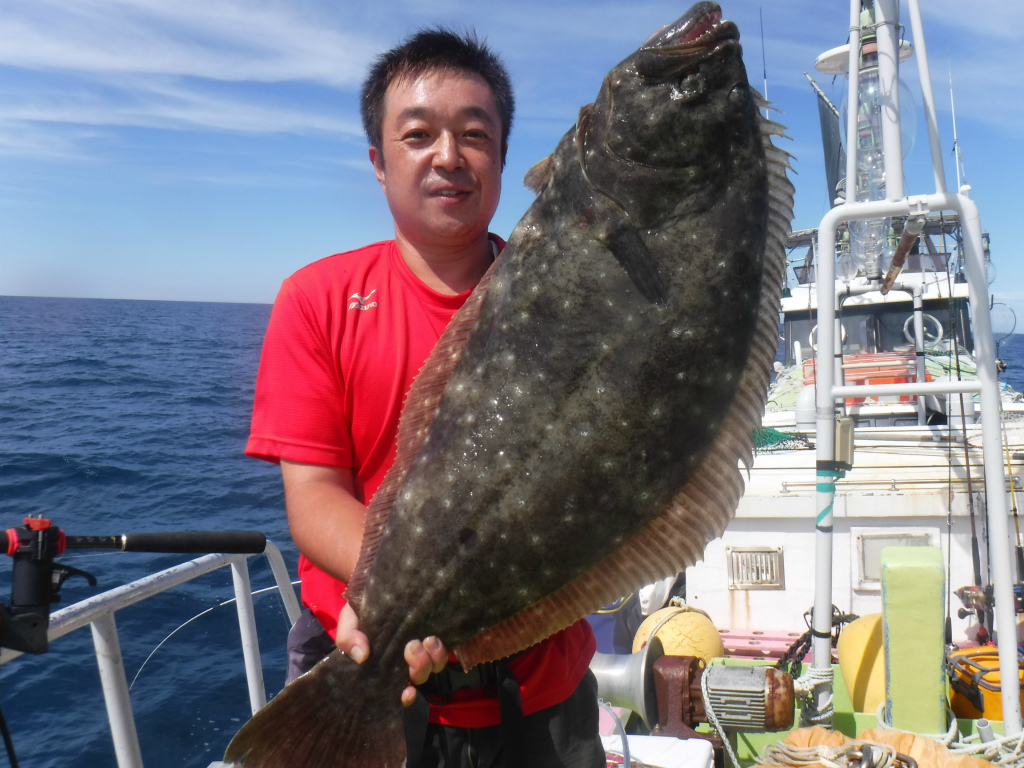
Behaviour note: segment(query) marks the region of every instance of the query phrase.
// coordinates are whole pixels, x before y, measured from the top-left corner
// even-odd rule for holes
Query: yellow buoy
[[[855,711],[874,713],[885,698],[885,674],[882,625],[882,613],[864,615],[849,624],[841,631],[837,646],[840,669]]]
[[[665,653],[669,655],[698,657],[707,662],[713,657],[725,655],[725,650],[719,633],[712,622],[704,613],[695,610],[676,607],[667,607],[655,612],[646,618],[638,629],[633,642],[633,653],[637,652],[642,648],[653,630],[662,643]]]

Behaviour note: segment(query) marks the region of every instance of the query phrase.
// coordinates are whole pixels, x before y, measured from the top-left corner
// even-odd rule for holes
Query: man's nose
[[[461,167],[463,163],[461,148],[454,134],[445,130],[440,136],[437,143],[434,161],[434,166],[448,170],[455,170]]]

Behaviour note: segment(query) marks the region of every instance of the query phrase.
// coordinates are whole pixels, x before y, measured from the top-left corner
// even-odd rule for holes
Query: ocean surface
[[[145,531],[259,529],[282,548],[291,574],[296,572],[297,554],[287,533],[279,469],[244,456],[261,343],[271,309],[267,305],[0,297],[0,530],[20,524],[25,516],[41,514],[72,535],[109,535]],[[122,651],[131,694],[146,767],[205,766],[222,755],[228,739],[250,715],[235,606],[220,604],[234,596],[230,569],[223,569],[115,614]],[[22,656],[0,668],[0,698],[21,765],[27,768],[112,766],[116,764],[89,630],[80,630],[54,642],[45,656]],[[58,560],[92,573],[100,583],[95,589],[81,579],[70,579],[61,590],[65,605],[191,558],[187,556],[73,550]],[[268,694],[277,693],[283,682],[287,620],[275,590],[255,597]],[[249,559],[253,590],[274,584],[264,557]],[[0,602],[9,603],[10,559],[0,564]],[[146,662],[147,657],[177,627],[207,609],[213,609],[176,633]]]
[[[287,533],[278,468],[244,456],[257,364],[270,307],[265,305],[0,297],[0,530],[20,524],[24,516],[42,514],[71,535],[109,535],[145,531],[258,529],[280,546],[294,575],[298,556]],[[221,604],[234,596],[227,568],[117,613],[116,619],[140,738],[147,768],[205,766],[220,757],[230,737],[250,715],[235,606]],[[81,630],[54,642],[46,656],[23,656],[0,668],[0,701],[23,768],[103,767],[116,765],[89,631]],[[58,559],[97,576],[98,588],[73,578],[62,589],[65,605],[189,559],[185,556],[77,551]],[[268,695],[276,694],[283,681],[287,621],[276,592],[267,591],[254,598]],[[1000,342],[999,355],[1008,364],[1003,380],[1024,392],[1024,335],[1014,335]],[[274,584],[265,560],[260,556],[249,560],[254,591]],[[10,566],[0,563],[0,602],[9,602]],[[168,635],[197,615],[163,644]]]

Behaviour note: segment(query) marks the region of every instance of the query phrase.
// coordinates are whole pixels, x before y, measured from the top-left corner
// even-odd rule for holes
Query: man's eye
[[[414,130],[406,132],[403,136],[403,140],[411,140],[415,141],[422,140],[428,137],[427,132],[422,130]]]

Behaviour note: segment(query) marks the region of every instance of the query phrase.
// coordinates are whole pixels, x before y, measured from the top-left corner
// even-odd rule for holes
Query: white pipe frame
[[[121,655],[114,615],[117,611],[222,567],[231,565],[251,709],[254,713],[267,703],[246,560],[253,555],[235,554],[209,554],[167,569],[92,597],[53,613],[50,618],[48,633],[49,642],[89,625],[92,631],[96,656],[118,768],[142,768],[142,758],[130,700],[129,689]],[[299,617],[301,609],[278,546],[267,540],[265,552],[290,623],[294,624]],[[24,654],[4,649],[0,654],[0,666]]]
[[[976,348],[977,381],[930,384],[835,386],[835,365],[819,364],[816,397],[818,477],[816,499],[816,592],[813,618],[812,669],[831,672],[832,532],[835,483],[839,473],[834,469],[834,429],[837,401],[874,394],[923,394],[931,392],[980,392],[982,435],[988,522],[989,554],[993,583],[997,634],[1003,639],[998,648],[1002,680],[1016,680],[1018,673],[1011,553],[1005,480],[1002,470],[1000,404],[978,208],[967,195],[947,193],[918,0],[907,0],[918,58],[923,101],[926,114],[936,190],[935,194],[903,197],[898,114],[890,109],[883,110],[887,201],[855,202],[856,142],[860,40],[860,0],[851,0],[849,67],[847,189],[846,201],[825,214],[819,226],[817,290],[831,292],[818,296],[819,327],[836,327],[835,240],[840,223],[951,210],[960,216]],[[886,25],[879,28],[879,80],[895,95],[898,64],[892,45],[898,25],[897,0],[876,0],[876,17]],[[1001,691],[1004,733],[1012,736],[1021,732],[1021,705],[1017,686],[1007,685]],[[836,334],[823,332],[819,334],[819,360],[836,360]],[[820,711],[826,708],[830,685],[816,685],[813,699]]]

